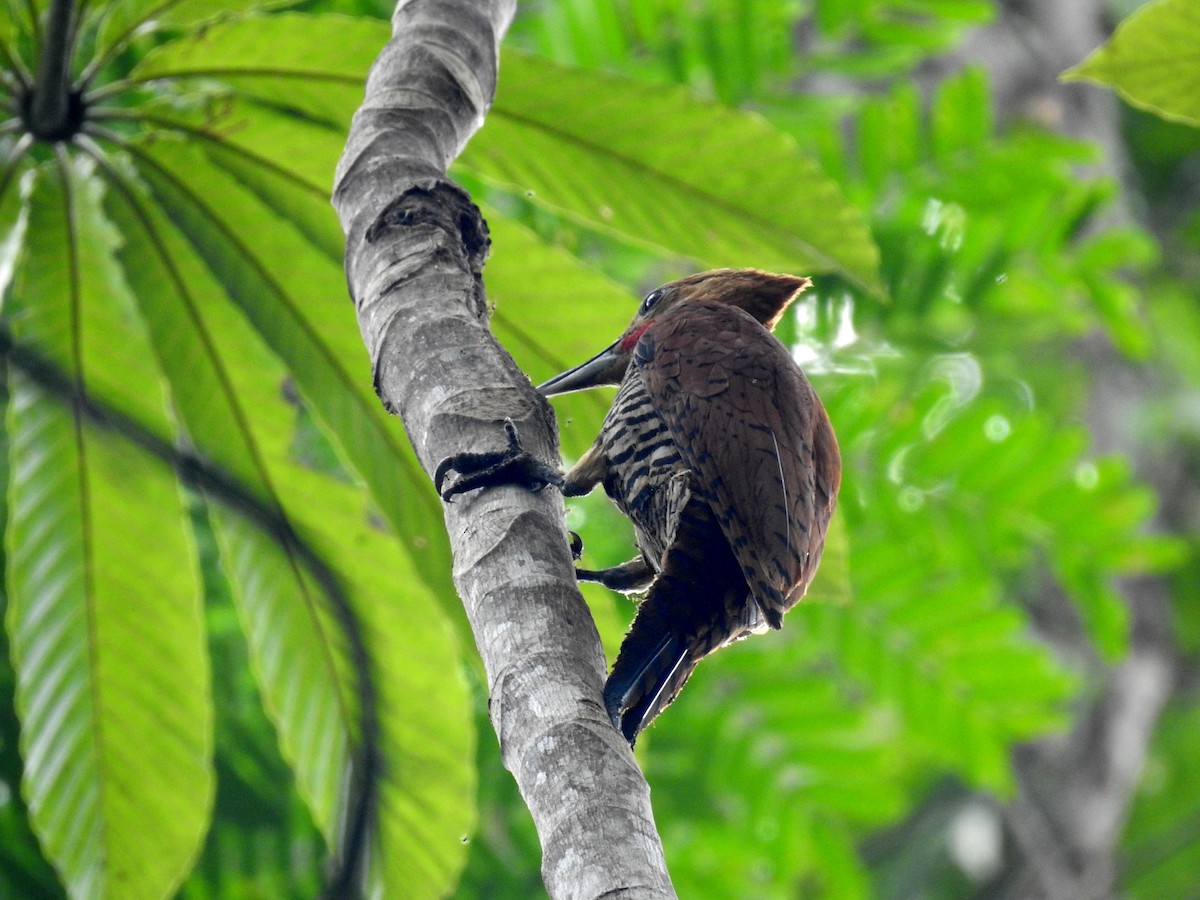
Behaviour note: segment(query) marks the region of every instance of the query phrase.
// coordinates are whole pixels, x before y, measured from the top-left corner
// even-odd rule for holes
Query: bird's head
[[[659,287],[645,296],[628,328],[614,343],[589,360],[548,380],[536,389],[547,397],[603,385],[617,385],[624,379],[636,342],[654,321],[681,304],[700,301],[722,303],[741,308],[770,330],[774,328],[787,308],[811,283],[809,278],[769,273],[753,269],[718,269],[692,275]]]

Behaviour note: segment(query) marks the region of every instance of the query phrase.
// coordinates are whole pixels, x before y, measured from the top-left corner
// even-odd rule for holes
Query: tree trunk
[[[376,390],[387,408],[399,414],[427,473],[452,454],[505,448],[504,418],[513,420],[528,451],[557,460],[558,445],[552,410],[488,331],[482,269],[489,245],[486,226],[467,194],[445,178],[446,167],[481,123],[495,91],[499,40],[516,10],[514,0],[416,0],[399,4],[393,18],[393,37],[373,67],[337,173],[334,202],[347,237],[346,270],[360,325],[372,361]],[[628,747],[609,721],[601,700],[606,664],[594,624],[575,583],[559,493],[501,487],[463,495],[443,508],[455,560],[454,577],[487,672],[490,713],[505,765],[514,775],[542,840],[542,879],[553,898],[674,897],[651,812],[649,789]]]

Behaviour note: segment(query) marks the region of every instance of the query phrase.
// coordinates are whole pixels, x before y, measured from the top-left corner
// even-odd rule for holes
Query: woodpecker
[[[578,576],[624,592],[647,590],[606,683],[604,698],[611,720],[632,746],[643,729],[675,699],[702,657],[745,637],[781,627],[784,614],[802,598],[817,568],[840,484],[840,455],[830,420],[804,373],[771,331],[787,308],[809,284],[809,279],[745,269],[718,269],[671,282],[647,294],[630,325],[616,341],[593,358],[537,387],[546,397],[608,384],[620,387],[593,447],[565,474],[526,454],[509,424],[510,451],[503,454],[462,454],[442,462],[435,479],[445,500],[466,490],[502,482],[557,485],[567,497],[585,494],[599,484],[633,524],[639,556],[622,565],[599,571],[579,569]],[[460,476],[443,492],[441,483],[452,467]]]

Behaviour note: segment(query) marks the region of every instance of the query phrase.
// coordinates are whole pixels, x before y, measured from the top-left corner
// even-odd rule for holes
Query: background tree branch
[[[400,3],[393,18],[393,37],[373,67],[338,170],[333,200],[347,237],[346,270],[379,395],[388,409],[400,415],[426,472],[454,453],[504,447],[503,419],[512,418],[529,450],[548,459],[558,458],[557,437],[551,408],[490,334],[481,272],[488,246],[486,226],[466,194],[445,178],[445,169],[482,123],[496,84],[498,43],[516,8],[510,0],[489,3],[447,1]],[[598,635],[575,583],[559,495],[507,487],[461,497],[444,509],[455,560],[455,576],[487,672],[490,712],[506,767],[513,773],[538,829],[543,849],[543,879],[552,897],[673,896],[649,802],[649,790],[629,750],[608,721],[600,698],[606,667]]]

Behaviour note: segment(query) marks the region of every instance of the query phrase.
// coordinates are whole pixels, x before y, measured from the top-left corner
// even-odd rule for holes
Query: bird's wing
[[[688,467],[697,473],[697,490],[705,492],[757,601],[771,626],[779,627],[783,613],[802,596],[819,560],[841,473],[836,444],[828,419],[809,383],[786,349],[749,314],[725,304],[690,302],[675,306],[642,335],[633,354],[651,400],[669,429]]]

